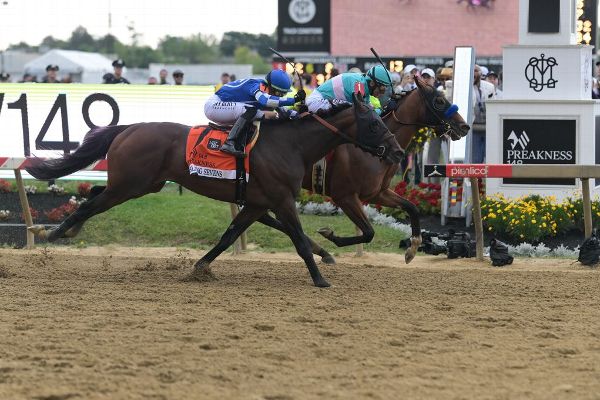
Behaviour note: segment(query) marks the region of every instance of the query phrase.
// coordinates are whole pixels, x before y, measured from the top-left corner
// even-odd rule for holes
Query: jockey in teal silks
[[[332,108],[332,101],[343,101],[352,103],[352,96],[355,90],[355,85],[358,83],[362,84],[365,92],[363,96],[367,104],[371,104],[369,98],[373,96],[380,98],[392,89],[392,80],[387,70],[380,64],[369,69],[365,74],[355,73],[343,73],[325,82],[310,94],[306,100],[306,104],[310,112],[316,112],[320,110],[328,110]],[[380,109],[375,110],[380,113]]]

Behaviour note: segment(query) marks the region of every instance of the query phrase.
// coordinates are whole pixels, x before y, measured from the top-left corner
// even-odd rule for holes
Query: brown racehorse
[[[346,246],[361,243],[368,243],[373,239],[374,231],[372,226],[363,210],[363,202],[381,205],[394,208],[400,207],[407,211],[410,217],[412,234],[410,247],[405,254],[405,260],[408,264],[414,257],[421,242],[421,233],[418,210],[414,204],[395,193],[390,187],[391,179],[399,168],[398,164],[385,163],[351,145],[344,145],[336,148],[332,159],[328,163],[325,187],[325,191],[363,233],[359,236],[349,237],[337,237],[330,228],[322,228],[318,232],[338,246]],[[418,77],[416,81],[418,88],[401,98],[391,110],[383,115],[383,119],[389,129],[395,136],[402,148],[406,149],[418,129],[422,127],[433,127],[438,135],[447,135],[453,140],[457,140],[466,135],[470,128],[456,111],[450,117],[445,114],[452,106],[441,92],[428,85]],[[311,239],[315,254],[320,255],[325,263],[334,263],[334,258]],[[259,221],[277,229],[281,227],[268,214]],[[303,188],[310,190],[312,176],[310,168],[304,178]]]
[[[256,144],[250,155],[250,179],[248,183],[246,205],[234,219],[216,246],[196,263],[192,276],[201,279],[211,278],[210,263],[233,243],[241,233],[270,210],[274,212],[283,230],[292,240],[298,253],[304,260],[315,285],[319,287],[329,286],[328,282],[322,277],[311,252],[311,245],[301,226],[295,204],[306,170],[335,147],[351,140],[388,159],[390,163],[400,162],[403,152],[396,140],[378,116],[355,96],[355,105],[328,118],[326,122],[339,131],[334,135],[312,116],[290,121],[264,121]],[[174,181],[195,192],[221,201],[235,202],[235,182],[190,175],[186,161],[186,140],[191,127],[174,123],[140,123],[126,126],[110,126],[93,130],[86,135],[82,144],[74,153],[52,160],[34,160],[27,170],[34,177],[45,180],[58,178],[79,170],[106,155],[108,162],[107,187],[95,187],[89,199],[55,229],[46,231],[42,225],[29,228],[35,233],[52,241],[65,236],[74,236],[86,220],[132,198],[159,191],[167,181]],[[357,125],[359,117],[372,115],[366,129]]]

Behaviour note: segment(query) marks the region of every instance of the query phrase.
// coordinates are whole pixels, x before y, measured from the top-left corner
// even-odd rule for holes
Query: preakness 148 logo
[[[512,164],[532,160],[561,161],[568,161],[573,160],[573,151],[567,150],[535,150],[535,143],[532,143],[530,138],[524,129],[519,135],[513,129],[507,139],[510,143],[510,149],[507,149],[507,162]]]

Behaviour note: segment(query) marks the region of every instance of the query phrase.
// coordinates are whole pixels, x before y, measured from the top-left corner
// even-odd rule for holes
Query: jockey
[[[360,83],[363,85],[365,92],[364,98],[366,103],[370,105],[370,97],[373,96],[379,98],[383,97],[387,90],[392,87],[392,80],[387,70],[382,65],[376,65],[368,70],[365,74],[355,73],[343,73],[328,80],[311,93],[311,95],[306,99],[306,103],[310,112],[316,112],[320,110],[328,110],[332,108],[331,100],[339,100],[348,102],[352,102],[352,97],[356,83]],[[375,110],[380,113],[380,109]]]
[[[204,111],[207,118],[219,124],[234,124],[225,143],[221,146],[220,150],[238,157],[245,157],[243,150],[238,150],[235,146],[254,120],[267,119],[277,119],[282,115],[291,117],[295,116],[296,112],[285,110],[283,107],[292,105],[305,99],[305,94],[302,90],[292,98],[283,97],[290,91],[292,83],[287,73],[278,69],[274,69],[266,75],[265,79],[242,79],[225,84],[212,96],[205,102]]]

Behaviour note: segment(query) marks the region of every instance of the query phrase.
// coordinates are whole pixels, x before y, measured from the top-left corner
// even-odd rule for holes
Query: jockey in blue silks
[[[226,125],[234,124],[225,143],[221,146],[220,150],[238,157],[244,157],[245,153],[237,148],[239,140],[254,120],[267,119],[277,119],[282,115],[289,117],[295,116],[296,112],[284,109],[285,106],[291,106],[295,103],[304,100],[305,92],[299,91],[293,98],[283,97],[291,90],[292,82],[287,73],[279,69],[275,69],[268,73],[264,79],[241,79],[224,85],[212,96],[205,102],[204,111],[207,118],[217,123]]]

